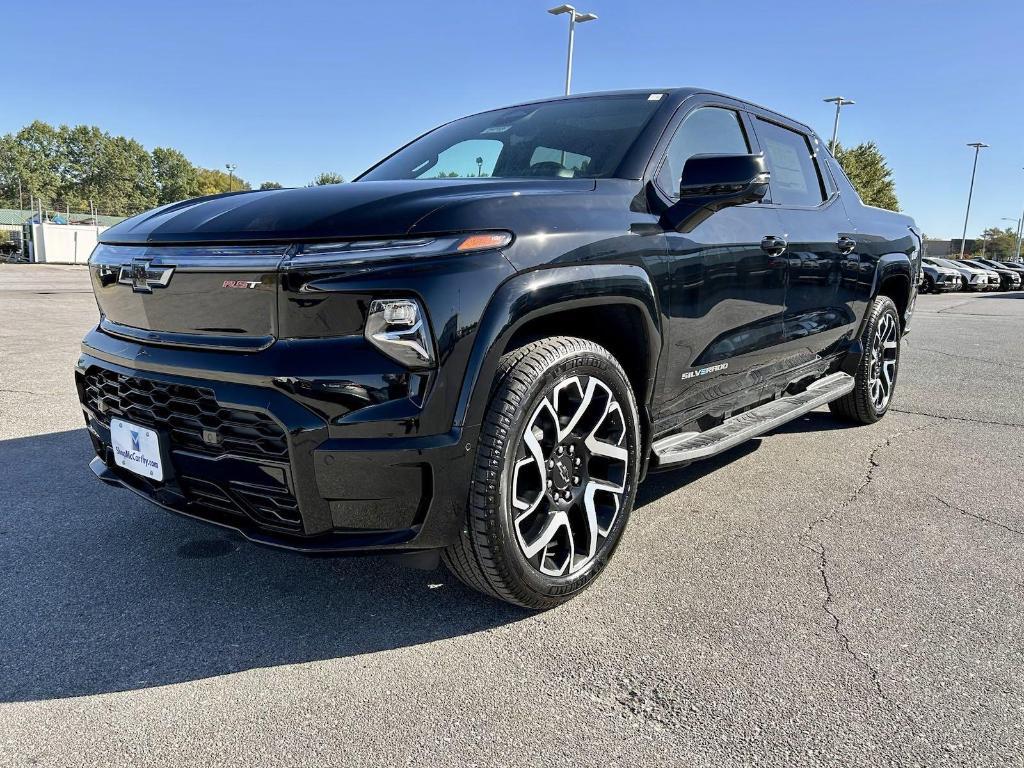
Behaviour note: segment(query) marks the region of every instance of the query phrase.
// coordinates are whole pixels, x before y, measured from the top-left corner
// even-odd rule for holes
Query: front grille
[[[211,389],[135,377],[100,368],[90,368],[84,376],[85,403],[104,424],[108,425],[111,416],[160,430],[168,435],[172,447],[216,456],[229,454],[283,462],[288,460],[288,449],[285,431],[266,414],[220,405]]]
[[[263,413],[223,405],[217,401],[211,389],[132,376],[93,366],[83,376],[84,403],[98,420],[109,427],[111,417],[158,429],[169,441],[171,451],[182,450],[214,457],[225,455],[244,457],[281,464],[289,460],[285,430]],[[198,477],[180,473],[171,485],[184,496],[189,506],[201,514],[203,510],[235,517],[247,517],[260,524],[300,531],[302,522],[296,499],[287,487],[276,487],[239,482],[226,477]],[[132,482],[154,492],[160,484],[132,476]],[[97,450],[103,458],[105,449],[99,445]]]

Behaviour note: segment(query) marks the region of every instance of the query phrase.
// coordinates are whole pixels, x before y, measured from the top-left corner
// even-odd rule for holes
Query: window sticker
[[[772,185],[784,189],[794,190],[803,193],[808,191],[799,156],[795,148],[783,143],[766,137],[763,142],[770,159],[772,172],[771,179]]]

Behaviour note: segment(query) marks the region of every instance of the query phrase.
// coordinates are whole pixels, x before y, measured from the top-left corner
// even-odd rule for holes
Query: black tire
[[[930,276],[926,275],[923,283],[920,289],[920,293],[931,293],[935,292],[935,284],[934,280]]]
[[[884,416],[890,406],[898,376],[902,331],[902,326],[895,304],[886,296],[877,296],[871,304],[861,339],[864,351],[855,376],[855,386],[851,392],[829,404],[831,412],[837,417],[862,424],[873,424]],[[886,373],[889,377],[888,388],[883,402],[879,402],[875,385],[876,380],[883,386]],[[882,344],[882,363],[874,356],[873,350],[878,351],[877,344]],[[884,345],[889,341],[895,341],[895,347],[886,349]],[[885,341],[880,337],[885,334]]]
[[[508,352],[500,362],[479,439],[465,527],[459,540],[441,554],[446,566],[465,584],[488,595],[528,609],[548,610],[571,599],[597,579],[614,553],[633,507],[638,478],[640,437],[637,405],[626,374],[610,352],[590,341],[571,337],[550,337]],[[581,520],[588,533],[604,527],[603,540],[596,532],[583,538],[587,555],[574,557],[577,538],[569,523],[553,538],[531,559],[526,552],[554,527],[553,519],[564,511],[565,520]],[[604,482],[599,474],[615,472],[616,493],[590,486]],[[522,483],[529,485],[532,475],[537,478],[527,493],[537,512],[523,512]],[[567,549],[563,575],[550,575],[559,565],[552,564],[559,548]],[[540,442],[547,438],[541,421],[557,440],[545,449]],[[530,541],[522,528],[537,514]],[[575,408],[572,418],[562,421],[562,410]],[[602,524],[586,512],[600,509]],[[620,455],[613,459],[600,455],[609,449]],[[589,433],[585,438],[575,435],[576,428]],[[561,494],[573,494],[573,501],[561,499]],[[599,542],[592,554],[590,542]],[[591,451],[594,440],[602,446]],[[559,418],[547,418],[557,410]],[[567,428],[564,438],[556,437]]]

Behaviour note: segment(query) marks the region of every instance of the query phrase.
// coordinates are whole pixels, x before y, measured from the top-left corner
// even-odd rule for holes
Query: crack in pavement
[[[1024,427],[1024,423],[1004,422],[945,415],[901,409],[890,406],[890,411],[910,415],[914,415],[932,418],[942,420],[951,420],[988,425],[1014,427]]]
[[[929,496],[944,505],[949,509],[956,511],[965,516],[967,516],[988,524],[1001,528],[1009,532],[1020,535],[1024,535],[1024,531],[1018,529],[987,517],[973,513],[953,503],[933,494],[929,494]]]
[[[35,396],[46,396],[54,393],[47,393],[37,392],[25,390],[5,388],[0,388],[0,393],[9,394],[25,394]]]
[[[844,632],[842,621],[834,607],[836,600],[828,573],[829,560],[824,542],[813,538],[813,533],[818,526],[832,521],[835,516],[841,513],[855,503],[875,479],[875,471],[881,465],[877,458],[879,453],[891,445],[897,437],[908,435],[925,427],[921,425],[905,431],[899,431],[890,435],[870,452],[867,462],[867,469],[861,482],[839,506],[813,521],[806,527],[802,535],[804,548],[816,554],[818,559],[818,570],[825,595],[822,608],[831,620],[833,632],[843,652],[867,672],[878,697],[890,701],[883,691],[880,673],[865,657],[854,649],[849,636]],[[816,546],[806,543],[807,540],[813,541]],[[897,703],[896,708],[906,717]]]
[[[837,638],[844,652],[867,671],[878,696],[885,698],[882,688],[878,670],[866,659],[854,650],[851,644],[849,636],[843,631],[840,616],[832,609],[835,600],[827,570],[828,562],[825,548],[822,544],[817,551],[819,558],[819,569],[826,596],[822,608],[831,617],[833,624],[833,632]]]

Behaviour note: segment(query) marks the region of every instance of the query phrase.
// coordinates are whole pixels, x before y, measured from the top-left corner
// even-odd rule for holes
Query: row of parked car
[[[1019,290],[1024,280],[1024,262],[1016,261],[1004,262],[983,258],[961,259],[951,259],[931,257],[922,258],[923,273],[920,293],[937,293],[951,291],[1001,291]]]

